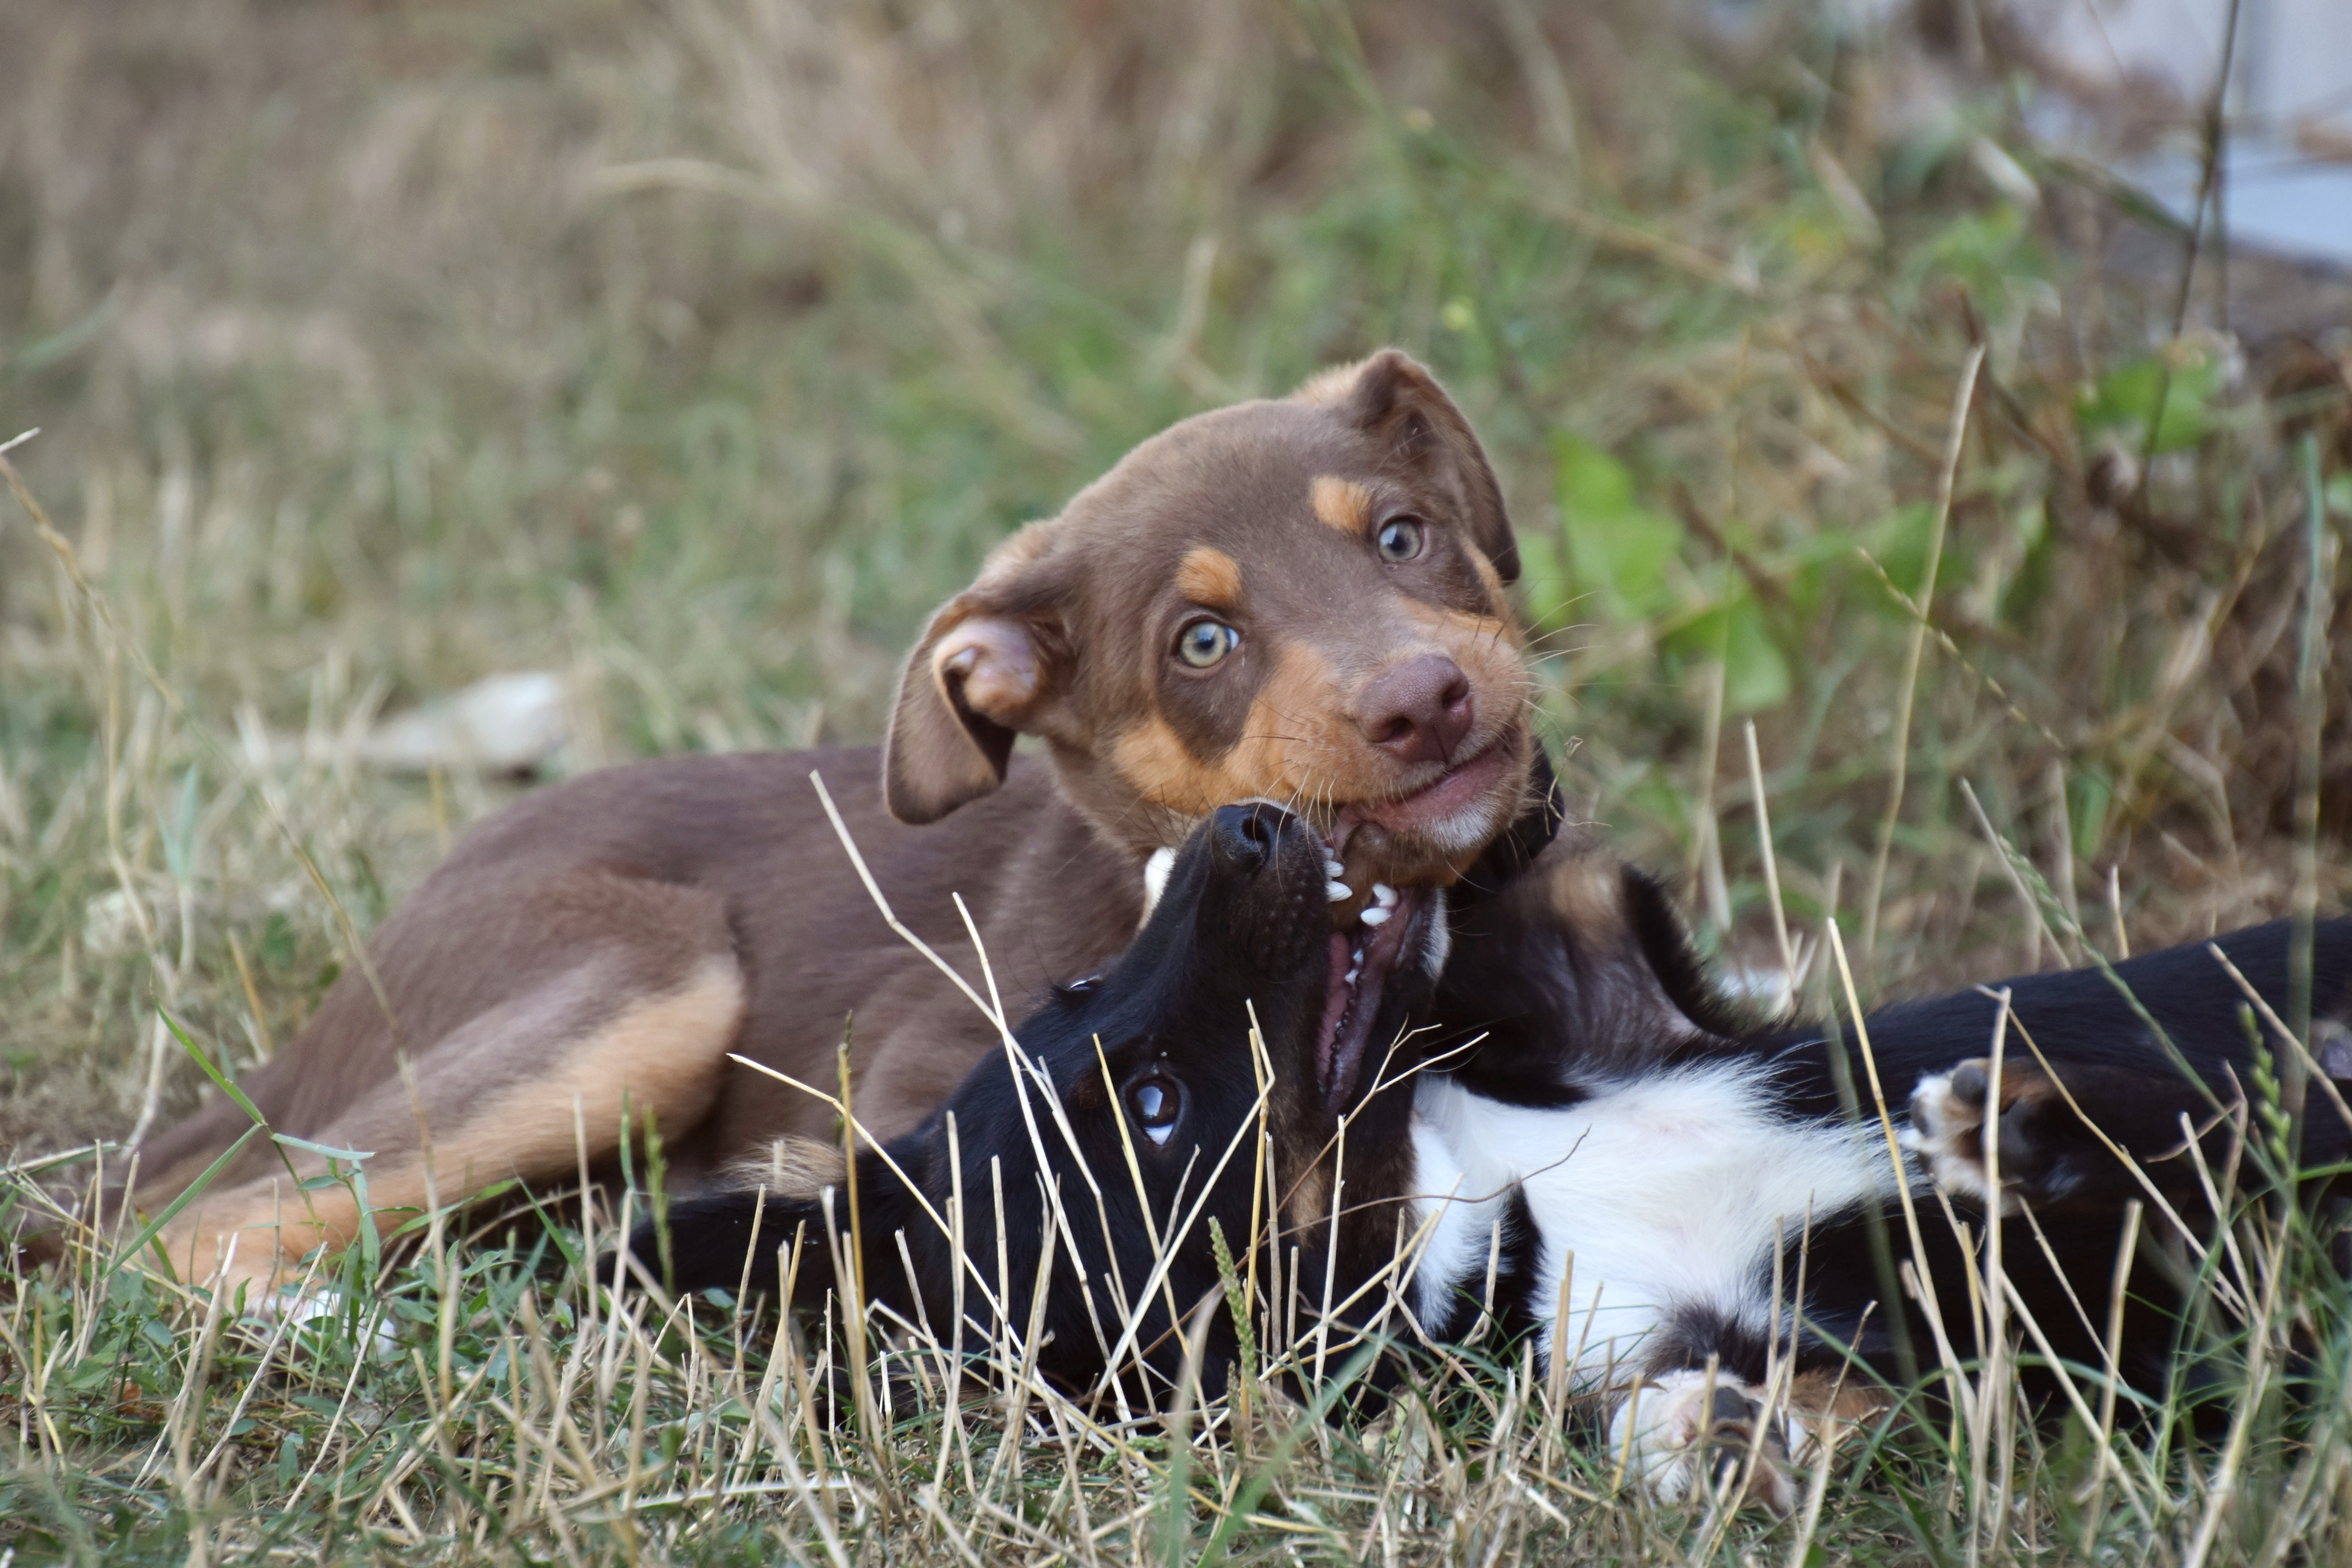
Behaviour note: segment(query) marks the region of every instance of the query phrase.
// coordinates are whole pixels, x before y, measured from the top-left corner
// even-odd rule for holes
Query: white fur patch
[[[1414,1201],[1409,1222],[1417,1236],[1425,1226],[1428,1233],[1412,1268],[1408,1299],[1416,1318],[1425,1329],[1448,1317],[1454,1291],[1476,1286],[1483,1274],[1494,1223],[1505,1210],[1507,1194],[1475,1189],[1438,1129],[1416,1110],[1411,1121],[1416,1167]]]
[[[1450,954],[1452,942],[1446,889],[1433,886],[1423,896],[1429,900],[1421,963],[1431,979],[1439,978]]]
[[[1176,858],[1176,852],[1173,848],[1163,847],[1153,851],[1145,863],[1143,869],[1144,891],[1142,912],[1139,924],[1147,923],[1163,893]]]
[[[1416,1149],[1426,1170],[1433,1142],[1459,1176],[1461,1194],[1478,1198],[1520,1184],[1539,1237],[1532,1305],[1542,1324],[1538,1360],[1549,1358],[1553,1333],[1565,1334],[1579,1382],[1588,1384],[1638,1356],[1642,1344],[1676,1308],[1697,1307],[1765,1327],[1773,1248],[1797,1241],[1810,1216],[1822,1221],[1876,1194],[1893,1196],[1896,1181],[1874,1129],[1789,1119],[1775,1112],[1760,1063],[1709,1063],[1586,1085],[1591,1098],[1570,1107],[1522,1107],[1474,1095],[1440,1074],[1423,1075],[1416,1089]],[[1561,1281],[1572,1260],[1568,1323],[1555,1323]],[[1420,1282],[1423,1294],[1462,1286],[1460,1265],[1453,1280]],[[1492,1217],[1463,1216],[1472,1239],[1482,1238]],[[1472,1266],[1484,1268],[1483,1248],[1470,1247]],[[1423,1178],[1419,1191],[1444,1187]]]
[[[289,1287],[248,1300],[247,1317],[273,1325],[287,1322],[297,1332],[315,1322],[339,1318],[346,1310],[346,1298],[341,1290],[325,1287],[305,1290]],[[387,1313],[373,1306],[363,1316],[364,1353],[377,1363],[396,1359],[399,1350],[396,1327]]]

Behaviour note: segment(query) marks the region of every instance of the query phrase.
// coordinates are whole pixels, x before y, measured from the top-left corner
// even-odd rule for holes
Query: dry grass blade
[[[1900,816],[1908,773],[1913,712],[1937,575],[1940,571],[1959,468],[1986,348],[1980,344],[1972,348],[1964,361],[1953,396],[1948,433],[1937,482],[1935,508],[1923,574],[1916,597],[1916,616],[1906,648],[1897,699],[1889,765],[1886,805],[1879,823],[1864,909],[1864,952],[1866,963],[1874,959],[1881,905],[1895,827]]]

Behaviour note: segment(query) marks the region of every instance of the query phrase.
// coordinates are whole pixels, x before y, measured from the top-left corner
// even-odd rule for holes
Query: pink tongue
[[[1329,962],[1327,979],[1327,1000],[1317,1045],[1318,1088],[1327,1094],[1330,1091],[1337,1046],[1337,1037],[1348,1005],[1350,988],[1345,977],[1352,961],[1353,947],[1349,933],[1335,931],[1330,938]]]

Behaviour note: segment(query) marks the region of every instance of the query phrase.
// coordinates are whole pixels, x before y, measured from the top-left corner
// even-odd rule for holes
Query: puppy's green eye
[[[1422,552],[1423,546],[1423,525],[1412,518],[1399,518],[1383,524],[1377,536],[1376,546],[1382,560],[1391,563],[1401,563],[1413,559]]]
[[[1238,643],[1238,632],[1232,626],[1212,619],[1202,618],[1188,623],[1180,632],[1177,643],[1177,654],[1187,664],[1198,669],[1214,666],[1225,658]]]

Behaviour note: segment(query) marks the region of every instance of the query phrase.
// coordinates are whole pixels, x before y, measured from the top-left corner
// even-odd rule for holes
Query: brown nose
[[[1402,763],[1448,762],[1473,725],[1474,705],[1470,683],[1456,663],[1440,653],[1417,656],[1381,674],[1364,690],[1360,725],[1367,739]]]

